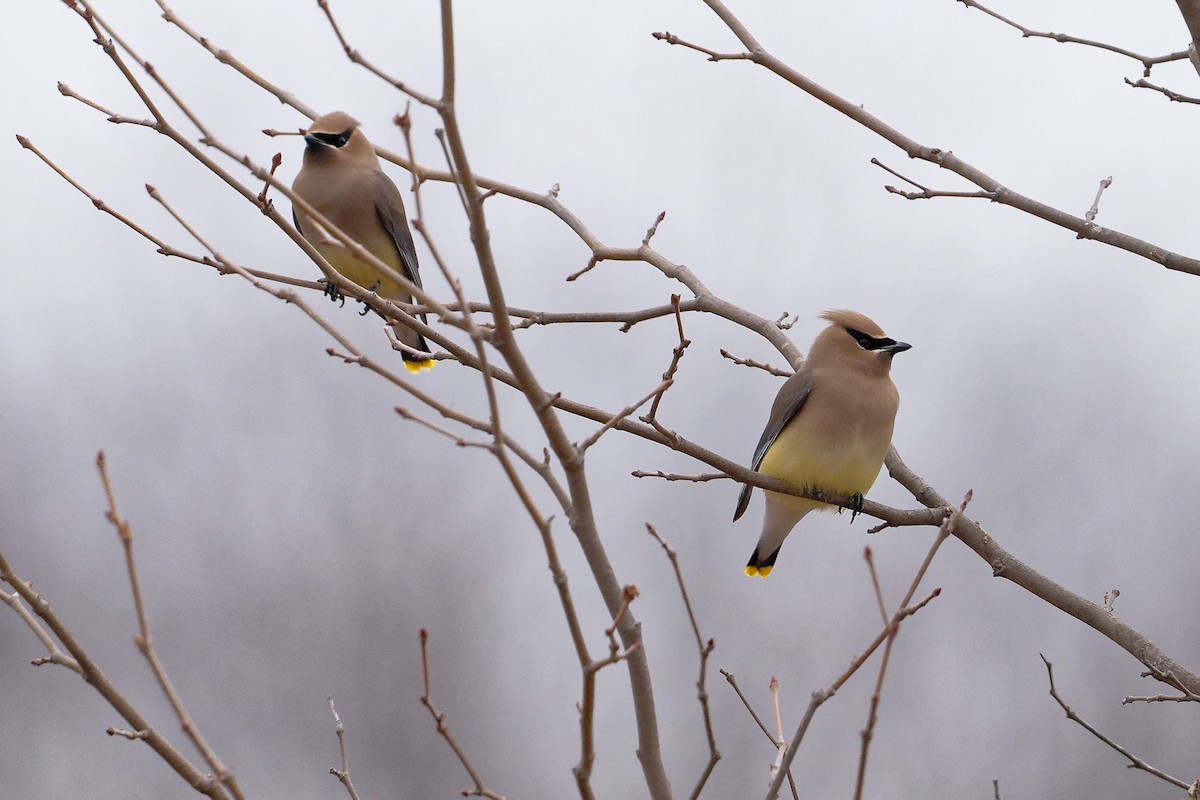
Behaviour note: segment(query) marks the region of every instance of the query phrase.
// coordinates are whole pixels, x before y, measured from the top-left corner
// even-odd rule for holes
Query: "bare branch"
[[[619,411],[602,426],[578,446],[580,453],[585,452],[596,443],[607,432],[615,427],[623,420],[630,416],[640,407],[653,399],[656,405],[658,401],[666,391],[673,383],[672,379],[666,378],[656,388],[634,403]],[[653,406],[650,414],[653,415]]]
[[[336,733],[338,739],[341,761],[341,768],[329,768],[330,774],[336,776],[346,789],[352,800],[359,800],[359,796],[354,788],[350,775],[344,725],[335,707],[333,699],[331,696],[328,700],[330,709],[335,721]]]
[[[492,800],[505,800],[504,796],[498,794],[486,788],[466,754],[451,734],[445,722],[445,714],[439,711],[433,703],[431,695],[431,676],[428,655],[428,631],[422,627],[419,634],[421,650],[424,690],[420,700],[435,720],[437,732],[448,744],[474,784],[472,789],[465,789],[461,792],[465,796],[476,796],[488,798]]]
[[[582,697],[580,705],[581,753],[580,761],[573,769],[579,791],[583,800],[596,800],[590,782],[595,759],[595,737],[596,679],[601,670],[628,658],[636,650],[641,648],[640,642],[622,652],[617,637],[617,632],[623,618],[628,614],[629,606],[640,594],[635,585],[628,585],[622,589],[622,603],[613,618],[612,625],[604,631],[609,641],[609,654],[604,658],[596,660],[585,666],[583,673]]]
[[[32,660],[31,665],[38,666],[51,663],[61,665],[81,675],[83,672],[77,661],[64,653],[58,645],[24,604],[19,593],[14,591],[11,595],[0,590],[0,600],[9,605],[34,633],[48,651],[50,655]]]
[[[185,708],[181,697],[175,689],[153,646],[149,622],[138,576],[134,554],[132,528],[120,513],[108,471],[105,454],[101,450],[96,460],[108,506],[105,516],[116,530],[124,552],[129,582],[134,603],[139,632],[134,638],[135,645],[148,663],[160,688],[174,711],[184,733],[200,753],[220,784],[226,787],[236,800],[243,800],[243,795],[232,772],[228,769],[205,739]],[[146,731],[139,727],[139,735]],[[145,734],[137,738],[148,738]]]
[[[699,656],[699,676],[696,683],[698,699],[701,707],[709,749],[709,759],[696,783],[689,800],[697,800],[721,756],[716,743],[709,704],[709,697],[706,684],[708,659],[715,647],[715,640],[710,638],[706,642],[701,633],[678,560],[678,554],[658,533],[652,524],[646,523],[647,532],[662,546],[672,566],[694,636]]]
[[[1009,19],[973,0],[956,0],[968,8],[974,8],[1021,32],[1024,38],[1043,38],[1062,43],[1077,44],[1113,52],[1134,59],[1143,65],[1145,76],[1149,76],[1152,67],[1159,64],[1188,58],[1187,51],[1180,51],[1161,56],[1144,56],[1120,47],[1096,41],[1080,38],[1067,34],[1035,31]]]
[[[1052,663],[1048,661],[1044,655],[1039,654],[1047,668],[1049,684],[1049,693],[1065,712],[1068,719],[1073,720],[1107,745],[1122,755],[1130,761],[1129,767],[1145,771],[1165,781],[1185,790],[1189,789],[1190,784],[1169,775],[1150,765],[1110,739],[1084,720],[1065,703],[1057,692],[1055,687]]]
[[[631,472],[631,476],[640,478],[649,477],[655,477],[670,481],[705,482],[715,480],[726,480],[730,477],[723,473],[712,473],[700,475],[687,475],[670,473],[666,473],[660,470],[652,472],[636,470]]]
[[[1085,219],[1090,222],[1094,220],[1098,213],[1098,208],[1101,197],[1104,192],[1112,183],[1112,177],[1110,176],[1101,180],[1093,204],[1085,215]]]
[[[1076,233],[1079,238],[1092,239],[1135,254],[1170,269],[1200,276],[1200,260],[1174,253],[1135,237],[1091,223],[1016,192],[955,155],[950,150],[925,146],[890,126],[864,109],[862,105],[850,102],[805,76],[777,58],[759,44],[720,0],[703,0],[747,47],[751,60],[896,146],[912,158],[922,160],[959,175],[986,192],[994,202],[1010,206]]]
[[[783,759],[782,767],[789,768],[795,757],[807,729],[818,708],[835,694],[882,643],[891,641],[896,635],[900,624],[904,619],[920,610],[941,592],[940,588],[935,589],[920,602],[914,605],[909,605],[933,558],[943,543],[963,518],[963,512],[972,498],[969,490],[961,505],[944,520],[925,558],[900,604],[899,610],[892,616],[876,639],[853,660],[847,670],[826,688],[813,693],[811,701]],[[776,775],[767,794],[767,800],[773,800],[778,797],[783,775]],[[870,737],[864,734],[864,752],[860,759],[860,770],[865,769],[865,743]],[[877,694],[881,686],[883,671],[876,687]]]
[[[728,351],[724,349],[719,350],[720,355],[738,365],[764,370],[770,374],[777,377],[790,377],[793,373],[788,370],[778,369],[767,363],[761,363],[751,359],[744,359],[734,356]]]
[[[885,164],[876,158],[871,158],[870,163],[877,166],[885,171],[918,188],[919,192],[902,191],[891,185],[883,186],[887,192],[912,200],[921,199],[929,199],[938,197],[977,198],[995,200],[994,194],[982,191],[968,192],[962,191],[934,190],[909,178]]]
[[[747,52],[735,53],[721,53],[682,39],[669,32],[653,32],[651,37],[669,44],[681,46],[707,55],[709,61],[714,62],[729,60],[753,60],[752,54]]]
[[[1152,83],[1142,78],[1135,81],[1125,78],[1125,83],[1131,87],[1148,89],[1159,93],[1163,95],[1173,102],[1177,102],[1187,104],[1200,104],[1200,98],[1185,95]]]
[[[211,775],[205,775],[159,733],[106,677],[47,602],[31,588],[30,584],[19,577],[0,551],[0,579],[14,588],[29,607],[50,629],[78,664],[84,678],[131,727],[138,739],[143,741],[193,789],[215,800],[228,800],[230,796],[225,787]]]

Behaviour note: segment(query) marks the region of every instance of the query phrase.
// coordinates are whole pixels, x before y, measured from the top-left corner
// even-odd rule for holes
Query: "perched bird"
[[[383,171],[373,148],[353,118],[344,112],[336,111],[317,118],[308,129],[302,167],[292,184],[293,191],[333,224],[359,243],[368,251],[417,286],[421,286],[417,257],[400,192]],[[391,300],[412,303],[413,297],[399,285],[339,245],[314,221],[309,219],[298,209],[293,209],[295,224],[300,231],[339,273],[363,287]],[[397,323],[392,326],[399,341],[411,348],[427,353],[431,352],[427,343],[418,332]],[[403,362],[411,373],[434,366],[433,359],[402,351]]]
[[[752,469],[798,487],[859,499],[873,485],[889,449],[899,401],[898,392],[889,375],[894,354],[910,349],[911,345],[889,338],[875,322],[857,311],[831,310],[819,315],[832,324],[815,338],[803,367],[784,383],[773,405],[770,417],[753,455]],[[765,516],[761,535],[744,571],[750,576],[767,577],[773,568],[782,544],[794,526],[810,511],[837,508],[819,501],[767,491]],[[748,507],[752,486],[743,485],[733,519],[738,520]]]

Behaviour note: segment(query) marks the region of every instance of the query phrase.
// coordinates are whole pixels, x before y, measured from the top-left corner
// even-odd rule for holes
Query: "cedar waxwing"
[[[302,167],[292,184],[293,191],[365,249],[415,284],[421,286],[416,253],[400,192],[383,171],[373,148],[353,118],[339,110],[317,118],[308,129]],[[391,300],[412,302],[413,298],[396,283],[330,240],[329,235],[297,209],[292,209],[296,227],[339,273],[363,287]],[[405,345],[426,353],[431,352],[425,340],[418,332],[396,323],[393,327],[398,339]],[[402,351],[402,357],[408,370],[415,373],[434,366],[433,360]]]
[[[815,338],[804,365],[784,383],[772,407],[770,418],[754,452],[752,469],[793,485],[859,499],[873,485],[889,449],[900,396],[889,375],[893,356],[912,347],[888,337],[879,326],[863,314],[848,310],[831,310],[819,315],[832,324]],[[746,575],[767,578],[775,563],[782,544],[794,526],[811,510],[832,510],[838,507],[801,497],[767,491],[765,516],[761,535],[745,569]],[[740,518],[748,506],[752,487],[743,485],[733,520]]]

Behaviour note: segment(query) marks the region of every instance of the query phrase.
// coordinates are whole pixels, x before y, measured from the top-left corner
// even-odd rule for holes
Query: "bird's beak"
[[[318,146],[328,146],[322,140],[312,133],[307,133],[304,137],[307,145],[315,147]]]
[[[893,355],[897,353],[909,350],[912,346],[907,343],[898,341],[886,348],[886,351]]]

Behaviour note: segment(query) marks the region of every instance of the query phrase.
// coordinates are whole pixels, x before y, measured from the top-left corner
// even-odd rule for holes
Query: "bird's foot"
[[[851,511],[851,524],[853,524],[854,520],[858,514],[862,513],[863,505],[865,499],[863,493],[856,493],[849,498],[849,507]]]
[[[372,310],[370,305],[364,302],[363,303],[364,307],[359,316],[366,316]],[[377,281],[367,290],[377,294],[379,289],[381,286],[381,282]],[[380,316],[383,317],[382,313]]]
[[[340,301],[343,308],[345,303],[345,296],[339,287],[334,283],[325,278],[321,278],[318,282],[324,284],[324,288],[323,292],[331,301],[336,302]]]

